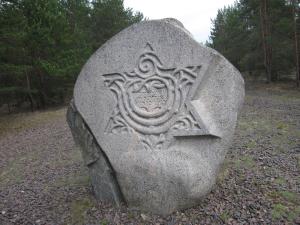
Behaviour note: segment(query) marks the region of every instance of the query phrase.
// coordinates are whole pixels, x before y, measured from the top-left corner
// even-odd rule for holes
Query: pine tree
[[[140,13],[136,13],[131,9],[126,9],[121,0],[100,0],[94,1],[82,0],[0,0],[0,7],[0,103],[6,103],[10,107],[14,103],[30,102],[32,110],[35,107],[45,107],[49,105],[62,103],[67,96],[71,94],[74,83],[81,68],[93,51],[101,46],[105,41],[118,32],[131,24],[142,20],[144,16]]]

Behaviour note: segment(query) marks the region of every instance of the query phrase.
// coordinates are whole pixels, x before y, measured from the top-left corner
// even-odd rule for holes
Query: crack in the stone
[[[107,156],[97,141],[90,128],[80,113],[77,109],[72,99],[68,108],[67,115],[67,121],[71,129],[72,134],[75,142],[80,148],[86,165],[91,171],[91,166],[100,161],[101,157],[103,158],[105,163],[108,168],[108,176],[110,184],[109,185],[116,205],[119,206],[122,204],[126,204],[126,202],[120,187],[117,179],[116,174]],[[84,149],[87,147],[84,145],[92,146],[94,142],[97,152],[89,152],[89,149]],[[106,171],[104,170],[102,174],[98,176],[101,178]],[[80,124],[76,124],[76,119],[77,121]],[[92,139],[88,140],[90,136]],[[91,179],[97,179],[92,177]],[[95,191],[95,187],[94,188]]]

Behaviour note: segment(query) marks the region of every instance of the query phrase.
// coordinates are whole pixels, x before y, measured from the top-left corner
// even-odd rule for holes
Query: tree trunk
[[[294,21],[294,30],[295,46],[295,50],[296,68],[296,84],[298,88],[300,85],[300,66],[299,57],[300,59],[299,52],[299,29],[300,25],[298,20],[299,12],[299,0],[292,0]]]
[[[266,74],[267,82],[270,83],[272,79],[272,50],[270,40],[271,40],[270,25],[268,15],[268,11],[267,0],[261,0],[260,3],[260,10],[261,28],[262,40],[264,55],[264,65]]]
[[[46,103],[44,89],[44,78],[42,73],[40,72],[38,76],[39,76],[39,80],[40,86],[39,94],[41,106],[44,110],[45,109]]]
[[[11,113],[10,104],[11,103],[7,102],[8,110],[9,115]]]
[[[33,98],[31,92],[31,88],[30,79],[27,71],[24,73],[26,73],[26,77],[27,89],[28,93],[27,93],[29,101],[30,101],[31,110],[33,113],[34,108],[33,103]]]

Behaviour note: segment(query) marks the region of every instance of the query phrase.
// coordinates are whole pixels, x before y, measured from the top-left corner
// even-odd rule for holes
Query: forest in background
[[[143,14],[124,7],[123,0],[4,0],[0,0],[0,107],[5,104],[10,112],[12,107],[21,107],[25,102],[32,110],[48,106],[62,104],[69,97],[72,92],[74,84],[82,66],[94,51],[100,47],[104,42],[124,28],[132,24],[143,20]]]
[[[74,84],[82,66],[93,52],[111,37],[126,27],[144,19],[143,14],[124,7],[123,0],[0,0],[0,107],[4,105],[10,112],[12,108],[19,108],[24,106],[33,110],[66,103],[71,96]],[[293,79],[299,87],[299,4],[299,0],[238,0],[231,6],[225,7],[219,10],[215,19],[213,19],[210,38],[206,45],[219,51],[246,76],[252,78],[264,78],[269,83],[284,79]]]
[[[241,71],[253,78],[263,76],[268,83],[284,79],[292,79],[296,81],[297,86],[299,86],[299,32],[300,28],[299,19],[299,0],[239,0],[232,5],[219,10],[215,19],[212,20],[212,27],[210,39],[206,44],[220,52]]]

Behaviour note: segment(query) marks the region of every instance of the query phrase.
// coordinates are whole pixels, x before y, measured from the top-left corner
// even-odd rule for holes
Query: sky
[[[133,8],[133,10],[142,12],[147,19],[159,19],[172,17],[182,22],[185,27],[191,32],[197,41],[204,43],[208,38],[210,34],[210,30],[212,25],[211,19],[215,18],[217,14],[217,10],[225,6],[232,5],[235,0],[170,0],[124,0],[125,7]]]

